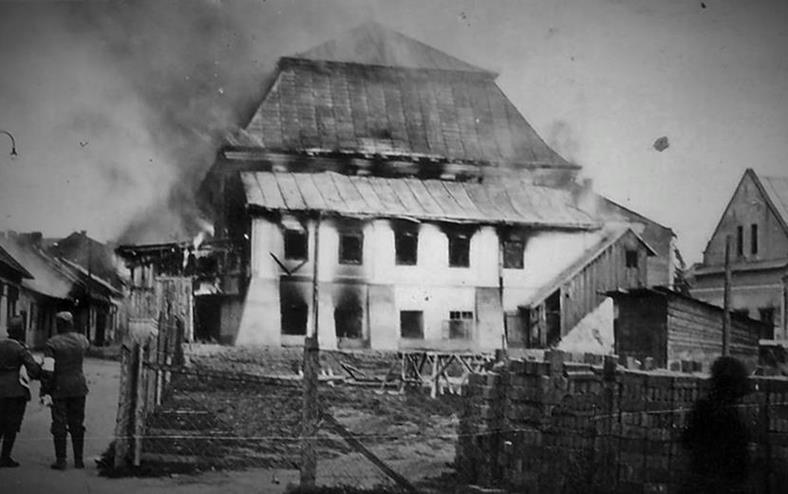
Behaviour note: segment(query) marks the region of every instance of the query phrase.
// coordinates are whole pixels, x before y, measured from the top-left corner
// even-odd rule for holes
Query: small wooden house
[[[633,357],[642,361],[649,357],[653,358],[656,367],[678,370],[683,362],[698,362],[704,371],[708,371],[712,362],[722,354],[724,309],[707,303],[663,288],[645,289],[620,290],[607,293],[614,299],[616,316],[614,324],[615,352],[622,357]],[[752,368],[757,364],[759,338],[771,331],[771,325],[734,313],[731,318],[730,345],[730,355],[739,358]]]
[[[614,225],[591,233],[556,233],[533,237],[526,249],[526,264],[535,268],[523,282],[524,288],[517,294],[521,300],[518,317],[507,317],[509,341],[513,347],[542,348],[555,345],[587,315],[601,304],[609,290],[648,287],[648,259],[655,255],[655,251],[627,225]]]

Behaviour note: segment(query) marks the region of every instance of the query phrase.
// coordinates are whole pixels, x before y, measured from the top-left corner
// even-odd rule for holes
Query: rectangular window
[[[758,224],[752,224],[750,232],[751,236],[750,242],[751,252],[752,255],[757,255],[759,246],[758,243]]]
[[[413,339],[424,339],[423,322],[423,311],[400,311],[400,333],[402,338]]]
[[[626,268],[638,268],[638,250],[626,250],[625,255],[625,264]]]
[[[736,250],[737,256],[743,256],[744,252],[743,226],[737,226],[737,239]]]
[[[503,241],[503,267],[507,269],[523,269],[524,265],[523,258],[524,260],[524,241],[517,239],[508,239]]]
[[[404,229],[395,231],[395,260],[397,265],[417,265],[418,240],[418,230],[407,230]]]
[[[290,303],[283,301],[281,308],[281,324],[282,334],[287,335],[306,335],[306,330],[308,314],[308,305],[301,303]]]
[[[9,318],[16,315],[16,307],[19,294],[19,291],[17,287],[9,285],[6,286],[7,308],[7,317]]]
[[[297,230],[287,229],[284,233],[284,243],[285,259],[292,260],[303,260],[307,259],[308,246],[307,245],[308,239],[306,230]]]
[[[354,264],[358,265],[362,264],[363,244],[363,234],[359,231],[348,231],[344,232],[340,232],[339,243],[339,264]]]
[[[449,267],[469,267],[469,258],[470,234],[457,232],[448,232],[449,250]]]
[[[335,331],[337,338],[346,338],[359,339],[363,337],[363,312],[359,306],[351,305],[345,305],[336,308],[334,312]]]
[[[474,315],[472,311],[450,311],[449,316],[447,331],[444,333],[444,337],[448,337],[450,339],[471,339],[474,320]]]
[[[759,308],[759,317],[760,321],[773,326],[774,324],[775,309],[771,307],[765,308]]]

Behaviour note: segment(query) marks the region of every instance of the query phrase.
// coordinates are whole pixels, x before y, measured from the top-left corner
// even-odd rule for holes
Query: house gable
[[[740,181],[704,251],[703,265],[707,266],[724,265],[726,238],[731,237],[731,261],[736,262],[752,262],[788,258],[788,230],[784,219],[775,207],[774,203],[764,188],[763,184],[753,169],[748,169]]]

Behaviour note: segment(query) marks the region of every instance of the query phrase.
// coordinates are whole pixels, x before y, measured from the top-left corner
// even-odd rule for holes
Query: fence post
[[[319,358],[319,348],[316,336],[310,336],[305,338],[304,354],[302,427],[301,448],[300,483],[302,487],[310,487],[315,485],[317,463],[315,446],[319,415],[318,404],[318,380]]]
[[[141,457],[144,411],[146,396],[144,373],[144,366],[143,362],[145,354],[144,348],[142,344],[136,344],[134,351],[134,397],[135,395],[133,414],[133,432],[132,451],[133,465],[136,467],[141,464]]]
[[[128,467],[129,452],[129,444],[131,435],[134,405],[134,356],[131,349],[125,345],[121,345],[121,370],[119,388],[118,408],[116,419],[115,434],[114,457],[114,468],[119,469]]]

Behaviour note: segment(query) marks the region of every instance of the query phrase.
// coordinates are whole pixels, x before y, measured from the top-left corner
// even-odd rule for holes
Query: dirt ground
[[[152,419],[153,434],[162,436],[147,442],[146,451],[167,455],[199,456],[191,466],[204,462],[203,468],[214,467],[229,470],[252,467],[293,469],[300,463],[301,444],[302,392],[297,375],[302,352],[292,349],[229,349],[225,347],[214,349],[200,348],[189,357],[191,374],[174,376],[172,390],[165,401],[166,412]],[[433,399],[419,391],[396,393],[379,387],[321,383],[319,388],[320,408],[331,415],[381,460],[415,484],[432,485],[435,479],[452,475],[460,401],[459,397],[450,395]],[[318,435],[318,472],[327,484],[363,487],[391,483],[371,462],[328,427],[322,426]],[[384,354],[342,354],[321,352],[321,369],[338,375],[343,372],[341,362],[348,363],[368,377],[383,376],[391,367],[393,356]],[[242,379],[246,376],[277,376],[283,378],[282,385]],[[199,374],[206,371],[220,371],[238,379],[224,379]]]

